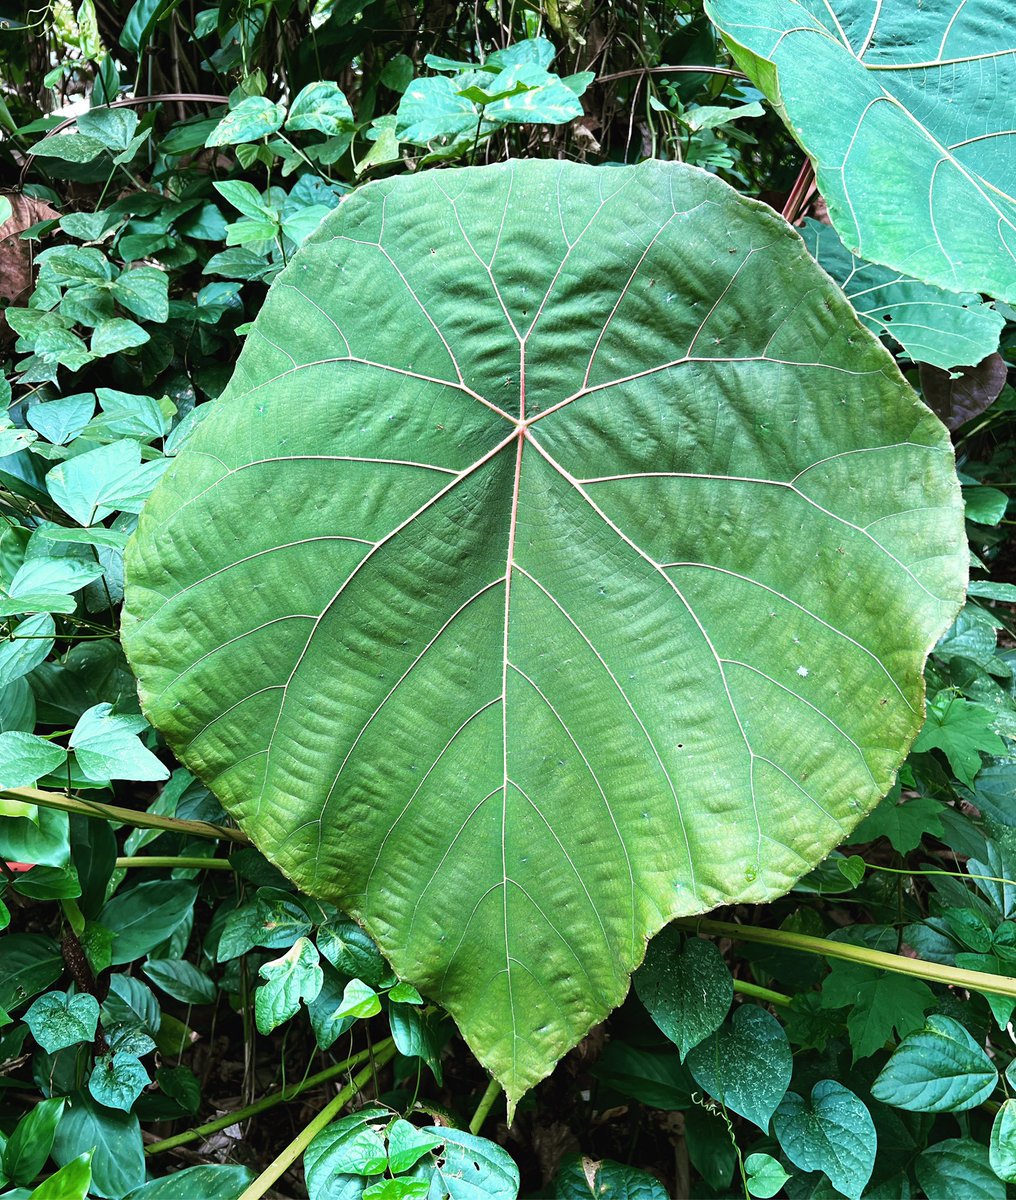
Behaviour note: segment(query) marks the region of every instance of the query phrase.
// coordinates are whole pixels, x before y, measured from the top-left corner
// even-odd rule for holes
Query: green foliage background
[[[972,555],[971,597],[928,664],[929,716],[894,791],[842,847],[780,902],[733,909],[657,938],[628,1002],[524,1102],[512,1126],[444,1014],[394,978],[368,937],[336,910],[301,896],[230,827],[210,793],[173,761],[143,718],[117,636],[125,541],[160,474],[221,393],[268,284],[344,193],[365,179],[527,155],[604,163],[680,157],[781,208],[803,157],[763,94],[740,74],[697,4],[518,6],[390,3],[199,4],[148,0],[125,6],[87,1],[38,9],[0,6],[0,170],[15,185],[1,202],[0,263],[7,292],[0,454],[0,857],[8,863],[0,888],[0,1197],[254,1197],[276,1182],[262,1173],[276,1152],[302,1137],[277,1194],[328,1198],[465,1195],[462,1173],[487,1197],[668,1196],[1003,1196],[1016,1176],[1016,1108],[1008,1096],[1016,945],[1016,790],[1011,495],[1016,477],[1016,397],[1003,380],[1015,353],[1013,310],[968,291],[957,298],[852,258],[823,225],[808,243],[954,431]],[[903,337],[898,305],[937,315],[934,336],[920,318]],[[963,970],[998,976],[1000,995],[970,987]],[[940,968],[909,976],[880,951]],[[948,368],[982,364],[953,381]]]

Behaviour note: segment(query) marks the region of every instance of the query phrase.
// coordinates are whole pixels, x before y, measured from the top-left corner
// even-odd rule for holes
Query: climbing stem
[[[233,1125],[239,1124],[279,1105],[291,1101],[303,1093],[311,1089],[347,1073],[370,1058],[371,1050],[364,1050],[305,1079],[297,1085],[274,1092],[244,1108],[232,1111],[200,1126],[148,1145],[145,1149],[146,1154],[151,1155],[164,1152],[210,1136]],[[393,1049],[392,1039],[387,1039],[374,1048],[374,1058]]]
[[[205,822],[158,815],[27,787],[1,790],[0,796],[7,797],[72,814],[126,824],[139,828],[148,828],[206,838],[223,838],[242,845],[249,845],[249,840],[240,830]]]
[[[497,1080],[492,1079],[481,1098],[472,1118],[469,1123],[469,1132],[474,1135],[478,1135],[486,1120],[494,1103],[500,1095],[502,1090]]]
[[[125,856],[116,858],[115,863],[116,868],[162,868],[230,870],[234,869],[228,860],[220,858],[205,858],[198,856]]]
[[[389,1041],[374,1049],[372,1061],[355,1076],[284,1149],[273,1161],[241,1194],[238,1200],[259,1200],[304,1152],[313,1140],[374,1077],[376,1069],[391,1060],[395,1054],[395,1045]]]
[[[769,929],[701,918],[682,918],[676,924],[692,932],[781,947],[864,965],[916,977],[930,982],[1016,998],[1016,979],[945,965],[832,940],[778,929]]]

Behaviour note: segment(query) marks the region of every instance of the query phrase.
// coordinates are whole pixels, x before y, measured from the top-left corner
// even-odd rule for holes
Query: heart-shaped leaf
[[[783,894],[884,795],[922,719],[923,660],[958,608],[968,561],[948,436],[785,223],[701,170],[665,163],[605,169],[536,161],[374,182],[347,197],[274,284],[225,396],[176,456],[129,543],[124,638],[147,714],[274,863],[304,889],[362,920],[401,978],[444,1005],[513,1102],[621,1000],[649,937],[674,916]]]
[[[955,291],[982,292],[1011,302],[1016,299],[1016,203],[1008,142],[1012,136],[1011,99],[1016,83],[1016,43],[1008,0],[948,0],[942,3],[884,4],[863,0],[833,0],[806,4],[796,0],[707,0],[706,10],[720,30],[736,61],[771,99],[812,160],[833,223],[848,248],[862,257]]]

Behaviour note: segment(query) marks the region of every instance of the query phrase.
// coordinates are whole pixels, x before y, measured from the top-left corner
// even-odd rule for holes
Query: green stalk
[[[146,1146],[145,1153],[151,1155],[164,1152],[210,1136],[230,1126],[250,1119],[281,1104],[290,1102],[308,1090],[344,1074],[370,1058],[371,1051],[363,1050],[343,1061],[307,1078],[292,1088],[284,1088],[265,1097],[244,1108],[233,1111],[200,1126]],[[387,1039],[375,1048],[375,1057],[393,1046],[391,1039]]]
[[[791,1005],[792,997],[785,994],[750,982],[733,979],[733,989],[735,993],[761,1000],[765,1002],[784,1007]]]
[[[916,977],[934,983],[1016,998],[1016,979],[934,963],[924,960],[778,929],[768,929],[700,918],[682,918],[675,923],[691,932],[792,949]]]
[[[395,1056],[395,1045],[389,1041],[383,1048],[375,1048],[372,1062],[359,1072],[347,1086],[343,1088],[251,1184],[237,1200],[259,1200],[303,1153],[313,1140],[374,1077],[376,1068],[385,1064]]]
[[[116,868],[170,868],[191,869],[234,870],[228,860],[219,858],[203,858],[199,856],[125,856],[116,858],[115,863]]]
[[[484,1093],[469,1124],[469,1132],[474,1135],[478,1135],[486,1120],[494,1103],[501,1094],[502,1089],[497,1080],[492,1079]]]
[[[25,787],[0,790],[0,796],[7,797],[68,813],[130,825],[139,828],[148,828],[200,837],[217,839],[222,838],[241,845],[249,845],[249,840],[240,830],[205,822],[158,815]]]

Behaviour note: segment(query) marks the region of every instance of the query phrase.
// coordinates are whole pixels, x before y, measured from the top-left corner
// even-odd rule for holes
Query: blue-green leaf
[[[94,1038],[99,1015],[99,1005],[95,997],[87,993],[68,994],[60,991],[54,991],[39,997],[26,1012],[24,1019],[37,1043],[49,1054],[80,1042],[90,1041]]]
[[[809,1101],[791,1091],[785,1096],[773,1118],[774,1131],[782,1149],[793,1164],[806,1172],[822,1171],[838,1191],[853,1200],[859,1200],[873,1170],[877,1141],[876,1130],[868,1109],[856,1095],[835,1081],[823,1080],[815,1085]]]
[[[951,1018],[932,1013],[924,1028],[905,1037],[871,1088],[873,1098],[895,1107],[920,1112],[955,1112],[970,1109],[987,1099],[997,1084],[998,1074],[990,1059],[964,1028]]]
[[[758,1005],[744,1004],[735,1010],[732,1021],[689,1052],[687,1064],[696,1082],[718,1101],[766,1131],[770,1120],[787,1091],[792,1076],[792,1054],[783,1026],[769,1013]]]

